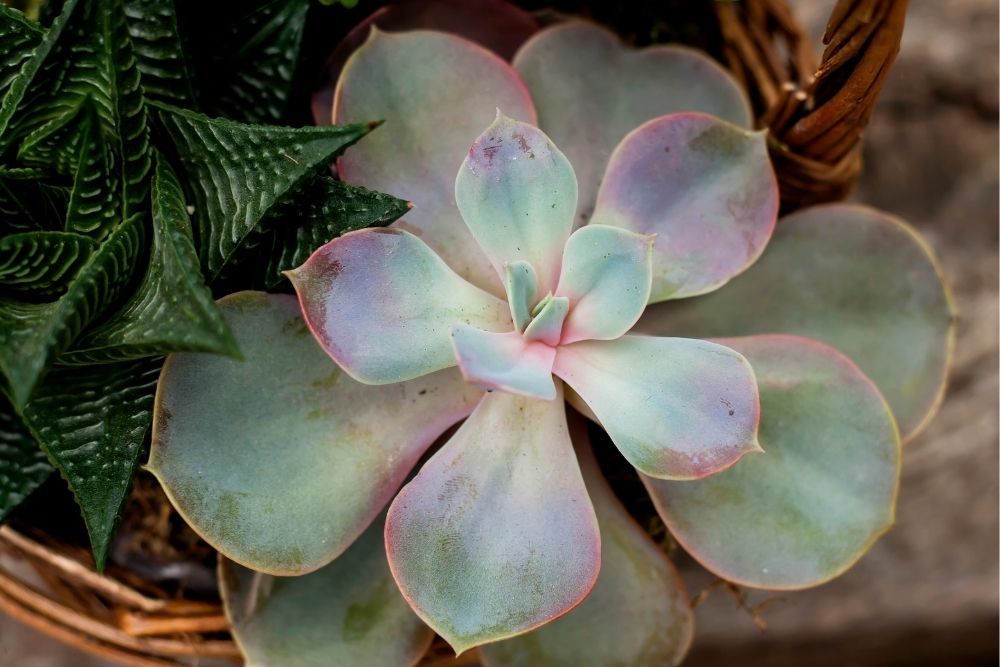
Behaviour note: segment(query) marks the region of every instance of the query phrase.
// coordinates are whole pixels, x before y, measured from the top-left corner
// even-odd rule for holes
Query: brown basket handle
[[[783,208],[789,210],[816,203],[844,198],[861,172],[861,133],[869,119],[888,72],[898,52],[909,0],[837,0],[822,40],[826,47],[818,69],[808,39],[794,19],[786,0],[744,0],[740,2],[717,0],[715,6],[723,41],[723,55],[731,70],[750,92],[758,117],[758,126],[768,128],[772,160],[781,185]]]

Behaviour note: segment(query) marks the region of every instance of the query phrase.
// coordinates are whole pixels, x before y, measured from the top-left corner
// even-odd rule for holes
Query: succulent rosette
[[[706,56],[676,47],[629,48],[604,29],[575,21],[541,30],[520,47],[511,64],[464,37],[438,31],[372,32],[345,62],[332,98],[334,122],[384,117],[386,124],[338,160],[345,181],[409,198],[416,207],[390,228],[355,231],[327,243],[290,275],[298,296],[240,293],[219,302],[245,359],[172,354],[160,379],[150,467],[189,523],[222,553],[222,590],[237,639],[253,665],[408,665],[422,656],[436,630],[459,652],[478,645],[489,665],[662,665],[680,662],[692,636],[692,615],[678,572],[615,498],[592,455],[578,411],[598,423],[640,475],[671,533],[695,559],[722,578],[757,588],[794,589],[817,585],[848,569],[893,522],[902,441],[927,421],[941,395],[952,328],[951,304],[929,251],[904,223],[869,209],[841,204],[800,211],[775,225],[780,202],[763,132],[751,131],[751,110],[738,86]]]

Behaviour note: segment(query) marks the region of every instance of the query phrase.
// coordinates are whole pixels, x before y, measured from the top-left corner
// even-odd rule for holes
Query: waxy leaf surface
[[[639,470],[654,477],[670,479],[695,479],[710,475],[734,463],[747,453],[759,450],[756,435],[760,409],[753,371],[742,355],[721,345],[701,340],[627,335],[614,341],[584,341],[559,347],[553,371],[571,386],[591,410],[628,461]]]
[[[433,638],[433,632],[414,614],[396,588],[387,564],[383,540],[383,520],[376,520],[342,556],[315,572],[297,577],[277,577],[253,571],[220,556],[219,568],[220,590],[227,617],[232,625],[234,637],[245,657],[247,667],[327,667],[333,665],[356,667],[409,667],[416,664],[427,650]]]
[[[4,521],[16,507],[47,480],[53,471],[53,467],[38,443],[4,394],[0,391],[0,522]]]
[[[456,201],[462,217],[499,276],[503,277],[505,265],[524,260],[534,268],[541,295],[555,290],[564,245],[572,230],[577,201],[577,182],[572,167],[559,149],[537,127],[505,117],[499,109],[496,119],[474,142],[459,170],[455,186]]]
[[[605,166],[615,146],[631,131],[648,120],[664,115],[684,111],[698,111],[714,115],[740,126],[749,127],[752,119],[750,106],[738,84],[724,69],[700,52],[676,46],[654,46],[639,50],[627,46],[611,31],[581,20],[556,25],[541,31],[525,44],[514,58],[514,66],[526,82],[538,111],[538,124],[565,153],[574,167],[580,184],[580,222],[586,221],[592,211]]]
[[[466,422],[402,490],[390,506],[386,527],[386,547],[393,575],[413,609],[459,653],[474,646],[525,633],[565,613],[582,601],[593,587],[600,565],[600,539],[597,522],[570,443],[561,391],[555,401],[539,401],[497,391],[486,396]]]
[[[574,232],[565,247],[558,287],[556,293],[569,299],[572,305],[562,331],[561,343],[566,344],[586,339],[607,340],[617,338],[626,333],[638,320],[648,301],[651,287],[653,238],[617,228],[600,225],[588,225]]]
[[[684,113],[657,118],[633,130],[612,153],[591,219],[593,223],[617,226],[640,233],[657,235],[653,251],[653,281],[650,302],[696,295],[716,289],[754,262],[768,243],[777,217],[779,201],[776,178],[770,164],[764,134],[751,132],[701,113]]]
[[[480,651],[487,667],[669,667],[680,664],[693,636],[693,616],[681,578],[662,550],[628,514],[606,482],[586,442],[585,428],[581,425],[572,431],[581,469],[599,522],[602,548],[601,571],[597,582],[587,599],[564,616],[529,633],[482,647]]]
[[[243,292],[218,302],[245,360],[188,353],[169,356],[159,384],[149,468],[158,477],[172,502],[197,532],[229,558],[254,569],[277,574],[299,574],[320,568],[344,551],[382,510],[426,448],[447,428],[471,412],[481,393],[467,385],[455,369],[405,383],[373,388],[351,380],[325,355],[306,327],[293,296]]]
[[[451,335],[457,361],[464,378],[469,382],[487,389],[496,389],[545,400],[553,400],[556,396],[556,389],[552,376],[552,366],[555,356],[555,348],[541,342],[528,340],[516,331],[501,333],[489,332],[459,323],[452,328]]]
[[[932,252],[910,227],[895,217],[858,205],[837,204],[809,208],[782,219],[763,257],[743,275],[713,295],[649,308],[636,328],[651,334],[707,337],[789,332],[821,340],[847,354],[878,386],[892,408],[905,440],[930,420],[942,398],[955,328],[955,311]]]
[[[873,383],[845,356],[820,342],[793,336],[756,336],[723,341],[746,356],[757,374],[761,397],[760,441],[765,453],[744,458],[728,470],[699,481],[673,482],[643,478],[649,491],[671,533],[694,558],[717,575],[738,584],[767,589],[797,589],[821,584],[848,569],[893,522],[900,458],[899,436],[889,408]]]
[[[502,295],[500,280],[463,222],[455,202],[455,177],[472,143],[495,118],[497,107],[512,118],[533,123],[536,116],[528,93],[515,71],[491,52],[457,36],[425,30],[395,34],[373,31],[368,41],[349,58],[336,91],[334,117],[337,123],[384,118],[386,125],[347,152],[337,163],[342,180],[414,201],[415,208],[396,225],[417,234],[459,274],[479,286]]]
[[[325,351],[356,380],[371,384],[384,384],[404,381],[456,365],[449,334],[452,325],[461,322],[489,331],[503,331],[512,329],[507,304],[462,279],[420,239],[405,231],[390,228],[363,230],[345,235],[320,248],[302,267],[288,274],[298,294],[305,320]]]

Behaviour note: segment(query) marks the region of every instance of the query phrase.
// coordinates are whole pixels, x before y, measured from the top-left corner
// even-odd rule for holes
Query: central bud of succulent
[[[538,284],[535,271],[528,262],[519,261],[504,266],[505,286],[513,320],[517,330],[527,341],[539,341],[554,347],[559,343],[564,323],[570,307],[569,297],[555,296],[551,291],[537,301]]]

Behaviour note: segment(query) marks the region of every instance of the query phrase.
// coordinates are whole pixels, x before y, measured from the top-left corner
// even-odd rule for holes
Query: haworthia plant
[[[245,2],[221,35],[189,20],[197,5],[183,0],[70,0],[47,3],[42,24],[0,5],[0,412],[0,517],[5,517],[56,468],[72,489],[89,530],[96,563],[103,568],[117,521],[148,438],[154,385],[164,354],[182,350],[240,357],[240,351],[210,292],[212,279],[225,269],[228,281],[288,289],[281,275],[324,243],[346,231],[390,223],[409,210],[404,200],[330,180],[329,162],[375,127],[372,122],[321,128],[297,128],[281,126],[294,77],[308,2]]]

